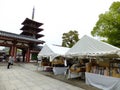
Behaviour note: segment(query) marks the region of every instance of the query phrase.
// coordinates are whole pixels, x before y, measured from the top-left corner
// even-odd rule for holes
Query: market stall
[[[49,57],[51,64],[52,69],[53,67],[53,71],[55,75],[59,74],[63,74],[64,73],[66,69],[65,64],[65,60],[59,59],[61,60],[57,59],[54,58],[58,57],[64,57],[65,53],[70,49],[66,47],[63,47],[55,45],[46,45],[48,44],[44,45],[42,49],[38,55],[38,59],[41,57],[46,56],[44,57]]]
[[[117,63],[111,63],[111,60],[116,61],[112,59],[117,58],[120,56],[120,48],[118,48],[104,42],[99,41],[94,39],[90,37],[85,35],[86,36],[84,36],[69,50],[68,51],[66,54],[66,56],[74,56],[84,58],[89,58],[90,63],[93,62],[91,63],[93,64],[87,64],[86,69],[85,75],[86,83],[87,84],[92,85],[101,89],[108,90],[118,90],[119,86],[118,85],[120,84],[119,81],[120,73],[118,73],[119,69],[118,69],[120,65]],[[109,84],[110,83],[106,84],[110,81],[109,79],[114,80]],[[100,59],[100,58],[102,58],[102,64]],[[106,61],[105,57],[109,59]],[[117,69],[113,66],[116,66],[117,64]],[[94,61],[91,60],[94,58]],[[95,61],[97,62],[95,63],[93,63]],[[103,83],[104,81],[105,83]]]
[[[80,78],[83,79],[84,79],[84,76],[81,75],[83,75],[85,71],[85,67],[81,67],[77,68],[75,69],[77,70],[70,68],[68,72],[68,76],[67,79],[74,78],[82,77]]]
[[[49,61],[49,57],[42,57],[41,60],[41,62],[39,63],[42,68],[42,70],[47,71],[52,71],[51,68],[52,70],[50,59]]]
[[[78,62],[72,65],[68,70],[68,74],[67,79],[74,78],[82,77],[80,78],[83,79],[84,79],[83,75],[86,69],[85,68],[85,64],[82,59],[80,60],[78,60]]]
[[[59,57],[55,57],[52,61],[52,65],[54,74],[56,75],[60,74],[64,74],[67,69],[67,66],[65,64],[65,58],[62,56],[57,56]]]

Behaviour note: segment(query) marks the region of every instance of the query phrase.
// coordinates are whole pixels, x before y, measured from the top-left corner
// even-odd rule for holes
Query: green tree
[[[106,41],[107,42],[115,46],[120,47],[120,2],[116,1],[118,2],[113,2],[109,9],[110,10],[104,13],[105,14],[100,14],[99,17],[99,19],[96,24],[94,28],[93,27],[93,31],[91,31],[91,33],[93,36],[97,36],[107,38],[105,39]]]
[[[66,47],[70,47],[69,48],[73,46],[79,39],[78,35],[79,37],[79,35],[77,31],[75,30],[73,31],[71,30],[67,33],[63,33],[62,40],[62,46]]]

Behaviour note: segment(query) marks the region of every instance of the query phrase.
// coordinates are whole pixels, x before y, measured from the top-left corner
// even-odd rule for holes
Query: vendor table
[[[62,74],[64,74],[66,72],[67,68],[68,67],[53,67],[53,71],[55,75]]]
[[[120,78],[118,78],[107,76],[102,75],[98,74],[91,73],[85,72],[85,74],[86,84],[91,85],[104,90],[120,90]]]
[[[74,78],[81,77],[81,72],[77,73],[73,73],[69,71],[71,70],[69,70],[67,79]]]

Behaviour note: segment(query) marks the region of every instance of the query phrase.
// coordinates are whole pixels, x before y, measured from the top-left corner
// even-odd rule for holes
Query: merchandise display
[[[111,61],[99,61],[95,63],[90,62],[86,64],[86,72],[90,72],[91,73],[103,75],[108,76],[116,77],[120,77],[120,61],[115,60],[113,61],[109,60]]]
[[[120,82],[120,61],[118,60],[112,60],[104,61],[106,60],[100,61],[95,60],[97,61],[95,62],[90,62],[86,64],[86,69],[85,76],[86,84],[94,86],[103,90],[119,90],[120,88],[119,86]]]

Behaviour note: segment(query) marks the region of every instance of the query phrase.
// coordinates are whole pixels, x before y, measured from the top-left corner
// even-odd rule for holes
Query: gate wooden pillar
[[[29,62],[30,60],[30,49],[28,47],[26,54],[26,62]]]
[[[10,47],[10,56],[13,56],[15,59],[16,62],[16,59],[17,47],[14,45]]]
[[[15,61],[17,61],[16,57],[17,53],[17,48],[18,47],[14,46],[14,55]]]

